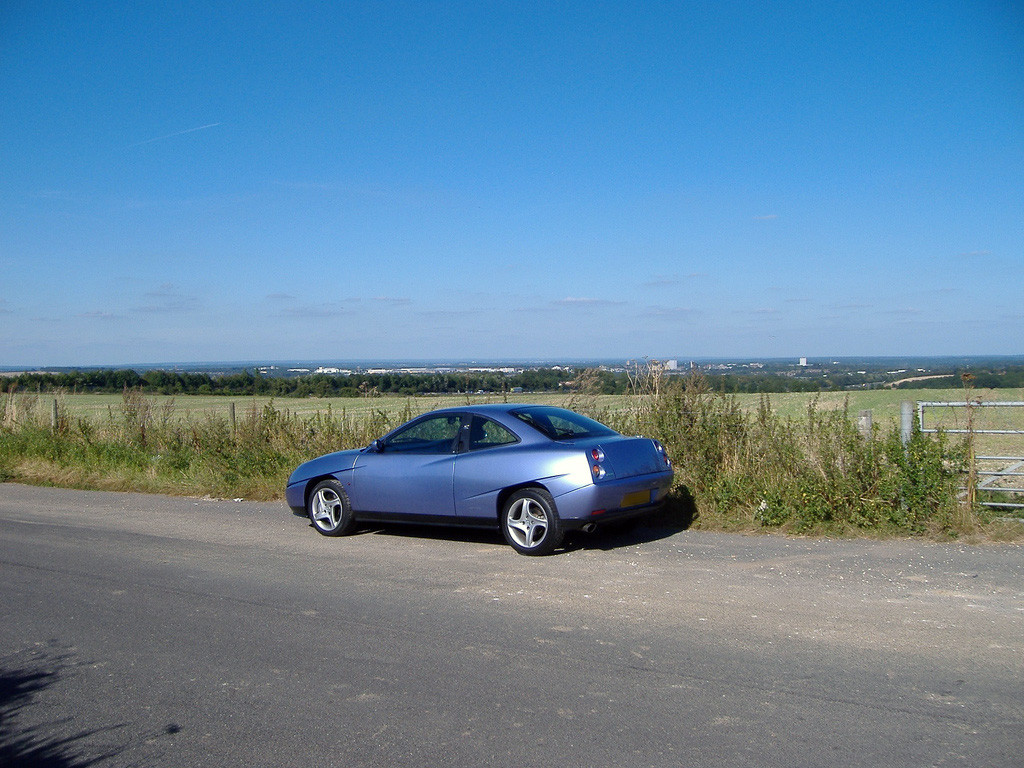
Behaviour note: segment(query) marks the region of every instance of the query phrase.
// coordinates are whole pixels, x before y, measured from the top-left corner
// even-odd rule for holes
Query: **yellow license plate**
[[[624,495],[621,506],[624,508],[646,504],[650,502],[651,495],[649,490],[643,490],[629,493]]]

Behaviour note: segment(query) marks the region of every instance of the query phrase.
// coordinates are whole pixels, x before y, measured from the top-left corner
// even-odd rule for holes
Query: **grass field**
[[[446,406],[504,401],[503,395],[446,395],[410,397],[386,396],[367,398],[289,398],[241,397],[182,395],[171,397],[155,395],[148,398],[156,408],[168,407],[180,418],[192,418],[213,415],[226,416],[233,401],[238,415],[255,407],[260,410],[272,402],[276,410],[302,416],[317,413],[345,414],[356,417],[375,411],[396,414],[407,410],[415,414]],[[930,390],[876,390],[812,393],[782,393],[766,395],[773,411],[782,418],[804,419],[812,401],[822,410],[848,409],[851,417],[856,417],[861,410],[871,410],[875,422],[881,425],[899,421],[901,401],[964,402],[963,389]],[[66,394],[58,397],[69,416],[99,420],[110,418],[118,419],[123,400],[122,394]],[[1024,389],[980,389],[974,391],[974,398],[985,402],[1024,401]],[[1015,425],[1024,423],[1024,410],[980,409],[976,411],[979,426],[997,419],[1011,419]],[[587,399],[601,410],[619,411],[635,402],[637,396],[621,395],[600,395]],[[572,397],[564,394],[520,394],[508,396],[510,401],[564,405],[571,405]],[[929,426],[963,426],[963,408],[942,413],[928,410]],[[754,394],[735,395],[740,407],[748,411],[756,410],[762,396]],[[54,396],[25,394],[18,397],[39,399],[37,407],[48,408]]]
[[[164,412],[171,420],[189,421],[228,417],[233,403],[237,418],[261,411],[269,404],[286,416],[308,417],[317,414],[361,420],[375,413],[386,414],[390,423],[407,414],[413,416],[441,407],[504,401],[504,395],[472,395],[384,396],[365,398],[285,398],[182,395],[174,396],[146,396],[156,413]],[[755,412],[764,396],[780,419],[805,420],[813,403],[820,412],[847,408],[851,420],[864,410],[871,410],[874,424],[884,431],[898,424],[902,401],[966,402],[963,389],[890,390],[886,389],[842,392],[754,394],[734,395],[739,407],[746,412]],[[64,394],[56,397],[64,414],[72,418],[85,418],[96,423],[120,423],[124,399],[122,394]],[[636,405],[638,396],[620,395],[575,396],[566,394],[518,394],[508,396],[509,401],[550,404],[572,407],[574,403],[585,399],[588,412],[599,414],[604,411],[618,412]],[[1024,408],[986,408],[974,409],[974,429],[1024,429]],[[1024,456],[1024,435],[983,435],[976,436],[978,454]],[[961,429],[966,428],[966,408],[928,408],[924,417],[928,428]],[[973,391],[973,400],[989,403],[1024,401],[1024,389],[979,389]],[[48,412],[54,400],[54,395],[17,395],[37,412]]]

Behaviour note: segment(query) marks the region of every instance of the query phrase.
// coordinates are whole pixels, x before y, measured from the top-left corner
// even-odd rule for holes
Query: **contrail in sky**
[[[189,129],[158,137],[153,138],[129,145],[129,147],[134,147],[141,146],[146,144],[179,136],[194,132],[203,130],[221,125],[222,123],[218,122]]]

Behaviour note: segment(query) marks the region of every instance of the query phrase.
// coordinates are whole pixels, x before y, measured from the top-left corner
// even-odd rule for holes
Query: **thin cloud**
[[[339,317],[353,314],[351,311],[339,306],[327,305],[322,305],[318,307],[312,307],[290,308],[283,309],[279,316],[297,319],[323,319]]]
[[[266,298],[267,300],[276,301],[283,301],[294,300],[296,297],[290,294],[284,293],[273,293],[267,295]]]
[[[640,287],[645,288],[674,287],[683,284],[684,282],[707,277],[707,273],[697,272],[691,272],[684,275],[674,274],[666,274],[654,275],[647,281],[640,284]]]
[[[167,314],[191,312],[196,309],[198,302],[194,299],[185,297],[160,303],[155,303],[139,305],[129,308],[129,312],[144,314]]]
[[[343,189],[342,185],[335,182],[294,181],[278,181],[273,182],[275,185],[294,190],[334,191]]]
[[[286,190],[298,192],[326,193],[379,200],[400,200],[416,203],[433,198],[426,192],[383,185],[355,184],[327,181],[303,181],[275,180],[272,184]]]
[[[641,283],[641,288],[649,288],[672,287],[682,284],[682,279],[677,275],[655,275],[648,281]]]
[[[96,319],[103,320],[114,319],[118,317],[116,314],[110,312],[99,310],[89,311],[81,313],[77,316],[80,318],[87,319]]]
[[[473,318],[480,317],[486,314],[484,310],[476,309],[440,309],[436,310],[424,310],[413,313],[417,317],[434,320],[439,320],[461,318]]]
[[[692,272],[682,276],[678,274],[666,274],[654,275],[647,281],[640,284],[640,287],[646,288],[674,287],[682,284],[686,281],[706,277],[706,273]]]
[[[692,317],[697,313],[694,309],[687,307],[673,307],[651,306],[644,309],[640,314],[644,317],[649,317],[663,319],[683,319]]]
[[[197,298],[184,294],[172,283],[164,282],[155,290],[149,291],[144,294],[144,298],[150,300],[146,303],[134,306],[128,309],[131,313],[152,314],[158,314],[181,313],[193,311],[197,308],[199,303]]]
[[[580,307],[620,306],[626,302],[589,297],[567,297],[563,299],[553,301],[552,303],[557,306]]]
[[[755,221],[769,221],[776,220],[779,216],[776,214],[768,214],[764,215],[759,215],[753,217]]]
[[[129,149],[160,141],[208,129],[222,125],[222,123],[218,122],[184,130],[169,134],[152,138],[129,145]]]
[[[395,305],[406,305],[411,303],[411,299],[407,297],[400,297],[378,296],[372,299],[374,302]]]
[[[174,284],[169,282],[164,282],[155,290],[144,293],[145,297],[160,298],[178,296],[179,292]]]
[[[65,202],[75,201],[77,198],[74,194],[66,190],[52,189],[44,189],[31,193],[30,197],[37,199],[50,201]]]

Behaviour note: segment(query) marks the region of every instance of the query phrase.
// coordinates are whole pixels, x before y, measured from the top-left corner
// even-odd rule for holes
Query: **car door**
[[[469,518],[488,520],[496,519],[497,494],[507,486],[526,479],[530,470],[524,470],[517,458],[519,438],[509,430],[491,419],[476,415],[463,426],[464,434],[461,451],[456,461],[454,490],[455,494],[456,513],[460,519]]]
[[[351,485],[347,488],[353,510],[384,515],[445,517],[455,515],[453,481],[455,460],[461,423],[460,414],[435,414],[412,422],[389,436],[376,450],[370,450],[360,455],[355,464]]]

